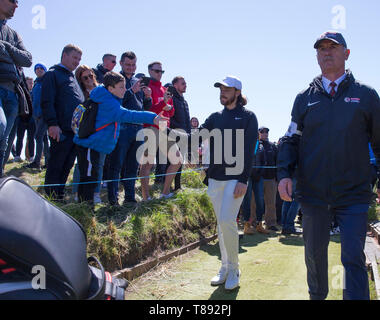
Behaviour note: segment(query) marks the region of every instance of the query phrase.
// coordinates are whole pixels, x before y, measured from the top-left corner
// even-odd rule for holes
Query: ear
[[[350,49],[346,49],[345,58],[345,60],[349,60],[348,59],[350,55]]]

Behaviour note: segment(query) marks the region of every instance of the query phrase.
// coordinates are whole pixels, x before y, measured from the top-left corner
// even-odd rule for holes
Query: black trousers
[[[100,162],[100,153],[94,150],[87,148],[82,147],[77,145],[77,156],[78,164],[80,175],[80,183],[78,187],[78,196],[79,202],[87,202],[93,206],[94,193],[97,183],[99,175],[99,171],[101,167]]]
[[[72,132],[62,132],[65,137],[63,141],[58,142],[50,138],[49,159],[45,179],[45,185],[54,185],[52,186],[45,187],[45,191],[50,198],[57,200],[63,200],[64,196],[65,185],[67,181],[70,171],[74,164],[76,156],[76,152],[75,145],[73,141],[74,133]]]

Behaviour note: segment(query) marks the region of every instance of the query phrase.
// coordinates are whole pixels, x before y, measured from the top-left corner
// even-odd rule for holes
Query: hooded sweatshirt
[[[143,111],[134,111],[128,110],[122,107],[122,99],[118,98],[111,93],[102,85],[94,89],[93,90],[90,95],[91,100],[99,104],[95,127],[99,128],[109,124],[108,126],[85,139],[80,139],[76,134],[74,138],[74,143],[83,147],[92,149],[101,153],[109,154],[114,150],[119,136],[120,128],[119,123],[125,122],[138,124],[143,123],[153,124],[153,120],[157,116],[155,113]]]

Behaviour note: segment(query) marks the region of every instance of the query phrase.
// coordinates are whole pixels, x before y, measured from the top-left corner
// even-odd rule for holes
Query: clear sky
[[[260,125],[270,127],[270,140],[275,141],[285,133],[290,122],[290,115],[295,96],[309,84],[320,72],[313,45],[318,36],[326,30],[335,29],[343,33],[351,53],[347,66],[352,70],[355,77],[378,90],[380,86],[380,61],[379,57],[380,39],[380,0],[321,0],[317,1],[293,0],[286,1],[272,0],[261,1],[255,0],[191,0],[186,1],[164,0],[158,1],[148,0],[142,1],[120,0],[107,1],[93,0],[20,0],[15,16],[9,23],[22,37],[25,45],[33,55],[33,63],[43,62],[49,67],[59,62],[62,49],[68,43],[76,44],[83,49],[82,63],[94,67],[101,62],[101,58],[106,51],[119,56],[126,51],[134,51],[138,58],[137,72],[147,73],[147,65],[154,60],[162,61],[165,72],[162,81],[164,85],[178,75],[184,76],[189,86],[185,97],[189,104],[191,116],[199,117],[201,123],[213,112],[222,109],[219,100],[219,89],[214,88],[212,84],[230,74],[239,77],[243,83],[243,92],[249,99],[248,106],[257,116]],[[33,68],[24,70],[27,75],[34,76]],[[114,71],[121,71],[119,64]]]

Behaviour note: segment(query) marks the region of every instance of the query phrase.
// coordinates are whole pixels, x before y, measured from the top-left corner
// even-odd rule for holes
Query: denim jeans
[[[295,230],[294,221],[297,215],[298,210],[299,210],[300,205],[293,197],[293,201],[291,202],[284,201],[282,207],[282,221],[281,219],[283,231],[284,230],[290,231],[294,232]],[[296,181],[297,180],[293,179],[293,189],[292,193],[294,196],[296,185]]]
[[[100,182],[96,184],[94,191],[94,193],[99,193],[101,188],[101,182],[103,178],[103,171],[106,155],[107,154],[99,153],[99,160],[98,158],[99,164],[99,171],[97,181],[99,181]],[[78,187],[79,187],[78,183],[80,182],[80,175],[79,166],[77,162],[74,167],[73,178],[73,192],[74,194],[78,192]]]
[[[45,160],[45,164],[46,166],[49,155],[49,148],[47,136],[47,132],[48,128],[46,122],[44,121],[42,117],[38,118],[34,118],[35,123],[36,127],[35,137],[36,143],[36,152],[34,162],[38,164],[40,164],[41,159],[42,155],[42,152],[44,152]]]
[[[142,142],[136,140],[137,133],[141,128],[141,126],[133,125],[129,125],[126,127],[121,129],[117,144],[114,150],[109,157],[109,162],[108,175],[109,180],[119,180],[120,178],[125,179],[137,177],[138,163],[136,159],[136,155],[137,149],[141,146]],[[122,181],[125,193],[125,201],[135,201],[135,185],[136,179]],[[111,204],[117,203],[119,181],[107,182],[108,195],[108,199]]]
[[[245,222],[249,221],[251,216],[251,210],[252,192],[254,193],[255,201],[255,212],[252,212],[252,217],[253,215],[255,221],[261,221],[264,213],[264,196],[263,181],[262,177],[259,181],[253,181],[251,176],[248,181],[247,191],[242,204],[243,217]]]
[[[3,175],[4,159],[8,143],[8,137],[12,129],[15,120],[18,114],[18,98],[15,93],[4,88],[0,87],[0,177],[4,176]]]
[[[100,193],[101,187],[101,183],[103,176],[103,171],[105,162],[106,154],[102,153],[99,153],[99,165],[100,163],[99,173],[97,181],[99,181],[95,188],[94,193]]]
[[[100,168],[101,166],[99,159],[100,159],[100,153],[94,150],[82,147],[77,145],[77,156],[78,166],[80,174],[80,183],[81,183],[78,187],[78,196],[79,202],[87,202],[93,206],[94,204],[94,192],[96,185],[94,182],[98,181]]]

